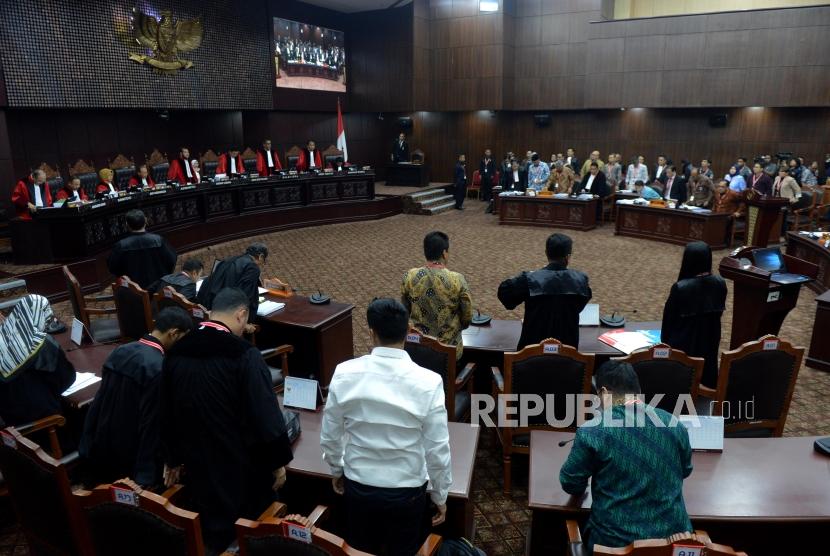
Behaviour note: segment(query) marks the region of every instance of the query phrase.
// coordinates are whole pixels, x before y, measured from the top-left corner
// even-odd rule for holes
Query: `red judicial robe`
[[[28,203],[35,204],[34,190],[35,184],[30,176],[24,180],[20,180],[16,185],[12,192],[11,201],[15,208],[17,217],[23,220],[31,220],[31,214],[28,208]],[[44,207],[52,207],[52,199],[50,189],[46,183],[40,184],[41,190],[41,197]]]
[[[56,200],[66,200],[64,199],[74,200],[74,192],[71,188],[65,187],[57,192],[56,196]],[[88,197],[84,189],[80,188],[78,191],[79,198],[83,201],[88,201]]]
[[[102,182],[98,184],[96,190],[96,194],[110,194],[113,190],[118,193],[119,187],[111,182]]]
[[[269,176],[275,172],[283,169],[277,152],[273,150],[270,151],[272,159],[273,167],[268,167],[268,159],[266,151],[263,149],[257,149],[257,171],[260,176]]]
[[[168,173],[168,179],[176,182],[180,184],[192,183],[196,183],[194,180],[194,173],[190,164],[190,161],[182,158],[178,158],[171,161]],[[188,176],[186,168],[190,168],[190,174],[191,178],[188,178]]]
[[[139,187],[143,187],[141,178],[137,175],[130,178],[129,183],[129,187],[132,188]],[[146,179],[147,179],[147,183],[149,188],[155,188],[155,183],[151,176],[148,175]]]
[[[230,157],[229,153],[220,155],[216,171],[217,174],[229,174],[231,170]],[[241,154],[236,156],[236,174],[242,174],[246,172]]]
[[[304,148],[300,152],[297,164],[297,171],[306,171],[309,169],[310,151]],[[321,156],[319,151],[315,149],[314,154],[315,167],[319,169],[323,169],[322,163]]]

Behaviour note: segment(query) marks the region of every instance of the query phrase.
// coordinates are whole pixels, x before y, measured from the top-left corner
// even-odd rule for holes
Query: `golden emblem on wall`
[[[160,19],[147,14],[136,8],[133,12],[132,19],[133,35],[136,42],[150,51],[150,55],[130,53],[129,59],[142,64],[148,64],[160,72],[170,74],[193,66],[193,61],[179,59],[179,53],[194,50],[200,46],[203,38],[203,25],[199,18],[174,21],[172,11],[164,10],[160,12]]]

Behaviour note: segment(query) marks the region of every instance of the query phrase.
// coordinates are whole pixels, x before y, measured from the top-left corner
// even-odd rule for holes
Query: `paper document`
[[[602,342],[626,354],[629,354],[638,349],[644,348],[649,346],[653,343],[649,337],[639,331],[627,331],[620,329],[607,332],[597,338]]]
[[[579,315],[579,326],[599,326],[600,322],[599,309],[599,304],[593,304],[589,303],[584,308]]]
[[[267,293],[268,291],[267,289],[262,287],[258,287],[258,293],[261,295]]]
[[[283,405],[289,407],[295,407],[312,410],[316,410],[318,397],[319,385],[316,380],[305,379],[301,378],[289,376],[285,378],[284,387],[284,394]]]
[[[681,415],[677,418],[687,429],[692,450],[713,451],[723,451],[724,431],[724,418],[721,416]]]
[[[285,307],[285,303],[281,303],[268,300],[260,303],[257,312],[258,316],[266,316],[271,314]]]
[[[101,378],[90,372],[77,372],[75,381],[62,395],[65,397],[70,395],[102,380]]]

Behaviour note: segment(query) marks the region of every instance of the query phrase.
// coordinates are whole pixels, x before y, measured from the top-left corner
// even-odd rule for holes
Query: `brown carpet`
[[[484,203],[468,201],[464,212],[453,211],[435,216],[401,215],[378,221],[334,225],[286,231],[222,244],[185,255],[201,257],[209,269],[214,259],[240,253],[251,241],[264,241],[271,250],[265,276],[276,276],[299,288],[320,288],[338,300],[354,303],[355,354],[361,355],[371,350],[365,319],[366,305],[376,296],[398,296],[401,278],[408,268],[422,264],[422,236],[436,228],[449,234],[451,241],[449,266],[467,276],[476,308],[497,318],[521,318],[521,312],[504,310],[495,296],[501,280],[522,270],[534,269],[545,265],[544,242],[552,229],[498,226],[496,217],[484,214]],[[601,305],[601,312],[620,311],[630,320],[660,320],[664,302],[679,270],[683,247],[614,236],[611,224],[589,232],[566,232],[575,240],[571,266],[589,273],[595,301]],[[526,467],[517,461],[516,485],[511,497],[502,496],[499,449],[489,432],[483,429],[473,482],[477,533],[475,542],[490,555],[523,553],[529,521],[526,487]],[[786,428],[785,435],[830,435],[830,374],[803,367],[800,372]],[[815,294],[804,287],[798,305],[786,319],[780,336],[800,346],[809,346],[815,310]],[[727,349],[732,316],[731,297],[723,320],[723,348]],[[17,554],[13,541],[0,540],[0,556]],[[726,250],[715,253],[715,264],[727,254]],[[69,314],[66,302],[58,306],[61,314]]]

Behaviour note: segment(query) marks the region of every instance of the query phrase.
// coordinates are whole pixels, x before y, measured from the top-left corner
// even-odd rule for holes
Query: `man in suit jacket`
[[[570,166],[574,173],[577,173],[581,171],[580,160],[576,156],[573,148],[567,148],[567,153],[564,160],[566,165]]]
[[[454,176],[454,183],[455,191],[454,195],[455,199],[455,209],[459,210],[463,210],[463,203],[466,196],[467,185],[466,164],[466,157],[464,154],[460,154],[455,167]]]
[[[677,174],[675,166],[669,164],[664,171],[666,178],[663,195],[666,200],[672,199],[676,200],[678,205],[685,203],[687,199],[688,193],[687,183],[684,177]]]
[[[658,182],[664,186],[665,186],[667,180],[666,171],[668,164],[666,157],[662,155],[660,155],[654,168],[652,174],[654,177],[654,181]]]
[[[605,174],[600,171],[598,161],[593,161],[590,165],[589,170],[578,184],[574,185],[574,193],[578,195],[582,193],[597,195],[600,200],[596,205],[597,218],[601,219],[603,207],[602,199],[609,195],[610,191],[607,182]]]
[[[408,142],[406,140],[406,135],[401,131],[397,140],[394,141],[391,155],[393,163],[408,162],[410,159]]]
[[[479,171],[481,182],[481,189],[483,200],[489,202],[492,196],[492,189],[495,184],[496,162],[493,157],[490,149],[486,149],[479,165]]]

